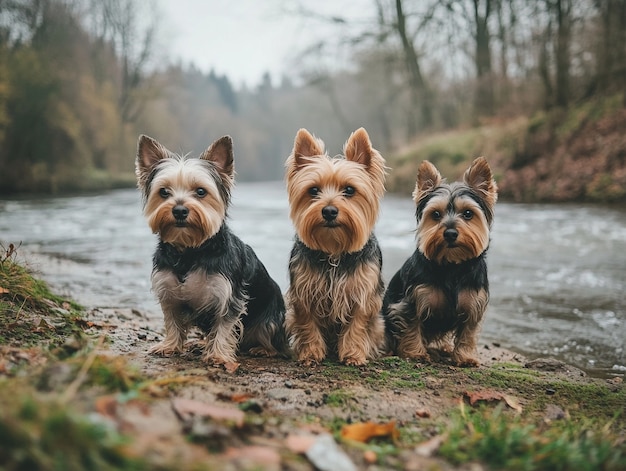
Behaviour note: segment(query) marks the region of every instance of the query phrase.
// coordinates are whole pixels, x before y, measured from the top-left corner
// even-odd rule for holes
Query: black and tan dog
[[[417,249],[390,281],[385,295],[383,311],[386,323],[387,342],[392,352],[402,357],[416,359],[429,359],[427,348],[432,344],[451,354],[452,363],[462,366],[478,366],[476,346],[479,329],[489,298],[489,289],[486,259],[498,190],[487,161],[481,157],[476,159],[466,171],[462,182],[447,184],[435,167],[426,160],[419,166],[413,198],[416,204],[417,234]]]
[[[280,289],[251,248],[232,233],[225,222],[234,180],[232,141],[228,135],[218,139],[198,159],[174,154],[150,137],[140,135],[136,159],[136,172],[144,203],[144,213],[153,232],[160,237],[153,259],[152,286],[161,305],[165,322],[165,339],[150,350],[154,353],[165,354],[182,351],[189,329],[193,326],[200,327],[207,336],[203,360],[212,364],[225,364],[236,360],[238,351],[247,351],[256,355],[270,356],[286,353],[287,341],[284,329],[285,305]]]

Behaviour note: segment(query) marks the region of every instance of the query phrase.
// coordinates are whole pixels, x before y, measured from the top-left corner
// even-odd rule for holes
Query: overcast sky
[[[313,15],[300,15],[295,13],[299,5],[325,15],[349,15],[355,19],[362,15],[364,6],[371,7],[370,0],[165,0],[159,0],[163,36],[160,41],[165,43],[165,51],[171,60],[179,58],[186,64],[192,62],[205,71],[213,70],[220,75],[226,74],[237,88],[244,83],[248,86],[257,86],[265,72],[269,71],[275,84],[285,72],[290,72],[297,54],[313,43],[326,36],[339,33],[337,26],[331,26],[315,19]]]

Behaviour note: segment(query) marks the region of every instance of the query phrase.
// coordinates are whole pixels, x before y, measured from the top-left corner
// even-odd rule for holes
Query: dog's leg
[[[182,352],[184,343],[187,337],[188,326],[182,321],[181,316],[177,309],[173,306],[162,303],[162,307],[164,316],[165,334],[165,339],[148,350],[150,351],[148,352],[163,355],[169,355],[176,352]]]
[[[326,356],[327,346],[320,328],[315,321],[316,317],[304,304],[293,302],[287,311],[286,320],[285,325],[297,360],[306,366],[313,366],[320,363]]]
[[[427,342],[425,338],[421,321],[418,319],[409,324],[403,333],[402,333],[398,343],[398,356],[415,360],[419,360],[428,361],[430,358],[427,349]]]
[[[355,366],[365,365],[369,359],[375,358],[379,355],[384,342],[384,322],[382,317],[379,313],[382,306],[382,301],[377,299],[373,306],[369,306],[368,312],[358,309],[354,312],[352,318],[348,323],[343,325],[339,334],[338,343],[338,352],[339,360],[346,365]]]
[[[210,364],[219,365],[236,362],[238,346],[243,332],[243,327],[242,316],[244,315],[246,307],[245,300],[240,299],[236,299],[229,304],[227,313],[215,313],[215,319],[212,327],[206,337],[206,347],[202,360]]]
[[[458,306],[467,314],[467,319],[465,323],[457,329],[454,349],[452,353],[452,361],[459,366],[479,366],[479,361],[477,358],[477,339],[481,321],[488,302],[488,293],[484,290],[477,291],[462,291],[459,295],[459,299]]]

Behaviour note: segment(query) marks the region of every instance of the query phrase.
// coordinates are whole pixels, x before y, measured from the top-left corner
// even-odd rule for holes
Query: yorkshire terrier
[[[247,351],[252,355],[273,356],[286,353],[287,340],[284,328],[285,305],[280,289],[251,248],[234,235],[225,223],[234,181],[233,144],[229,135],[217,140],[197,158],[174,154],[152,138],[144,135],[139,137],[136,160],[136,173],[144,204],[144,213],[153,232],[160,237],[153,259],[152,287],[161,305],[165,324],[165,339],[149,351],[165,355],[182,351],[189,329],[196,325],[206,334],[203,361],[216,365],[236,362],[237,353]]]
[[[384,322],[381,311],[384,288],[381,272],[382,254],[373,230],[378,216],[380,200],[384,194],[385,160],[372,146],[366,130],[361,127],[351,135],[343,147],[344,156],[331,157],[326,153],[324,143],[304,129],[300,129],[296,136],[293,150],[286,163],[286,180],[291,218],[295,227],[296,235],[289,262],[290,285],[286,295],[287,305],[286,326],[292,348],[298,360],[308,367],[319,363],[331,352],[338,355],[339,361],[347,365],[362,365],[379,354],[384,342]]]
[[[412,359],[429,360],[428,347],[432,344],[451,356],[452,362],[459,366],[478,366],[477,351],[477,339],[481,322],[489,300],[489,291],[486,258],[497,195],[497,187],[488,164],[484,157],[478,157],[465,172],[462,182],[446,183],[434,165],[424,160],[418,169],[416,185],[413,196],[416,206],[417,234],[417,249],[390,281],[385,294],[383,312],[385,318],[388,347],[399,356]]]

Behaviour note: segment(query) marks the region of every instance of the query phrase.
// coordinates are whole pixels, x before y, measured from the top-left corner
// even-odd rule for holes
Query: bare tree
[[[570,100],[570,67],[571,49],[572,13],[572,0],[547,0],[549,9],[552,11],[557,21],[557,36],[555,49],[556,65],[556,105],[562,107],[567,107]]]
[[[492,0],[472,0],[473,6],[474,28],[475,54],[474,58],[476,69],[477,85],[475,97],[475,112],[477,116],[483,115],[490,116],[494,114],[494,80],[492,68],[491,45],[491,35],[489,29],[489,19],[492,12]],[[494,0],[494,3],[499,3],[499,0]]]
[[[401,42],[404,55],[404,60],[409,77],[410,93],[413,109],[421,109],[421,118],[423,127],[430,127],[433,123],[433,110],[432,95],[422,73],[418,55],[415,49],[414,44],[407,31],[407,20],[403,6],[403,0],[395,0],[396,26],[396,30]],[[418,126],[416,122],[412,120],[410,114],[408,128],[409,136],[415,136],[418,130]]]
[[[154,2],[143,3],[132,0],[91,0],[92,28],[95,35],[104,42],[112,46],[121,63],[120,70],[119,106],[121,118],[124,123],[134,122],[142,110],[146,99],[154,95],[150,91],[150,87],[143,87],[146,69],[149,61],[153,59],[157,26],[156,10]],[[151,12],[155,16],[150,17],[147,12]]]

